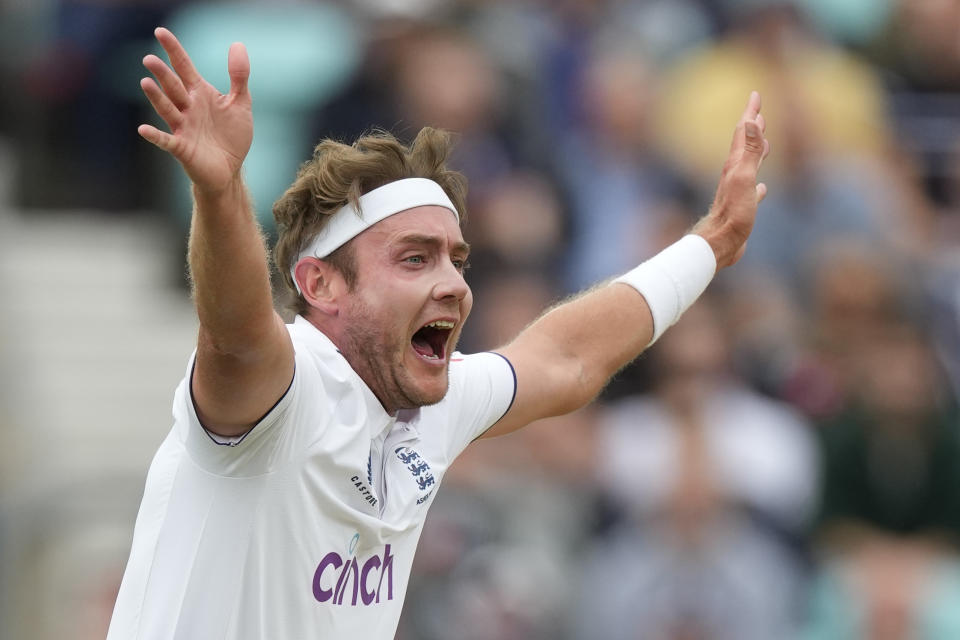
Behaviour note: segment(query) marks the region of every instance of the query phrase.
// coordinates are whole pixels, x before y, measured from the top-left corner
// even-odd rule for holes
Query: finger
[[[761,114],[757,114],[756,121],[762,133],[765,133],[766,127],[765,117]]]
[[[248,80],[250,72],[250,67],[248,55],[244,45],[242,43],[236,42],[231,45],[228,55],[228,69],[230,80],[230,95],[235,98],[248,95]]]
[[[760,183],[756,185],[756,190],[757,202],[758,204],[763,201],[767,194],[767,188],[765,183]]]
[[[160,88],[152,78],[142,78],[140,84],[142,89],[156,112],[167,124],[172,129],[176,129],[181,123],[183,118],[180,111]]]
[[[183,82],[185,87],[190,87],[203,80],[195,68],[192,62],[184,49],[173,33],[162,27],[158,27],[155,31],[155,36],[169,57],[172,66]]]
[[[742,121],[755,121],[760,112],[761,106],[761,99],[760,94],[756,91],[752,91],[748,99],[747,104],[741,118]]]
[[[180,78],[158,57],[151,53],[143,58],[143,64],[156,78],[165,93],[177,108],[183,110],[189,105],[189,98],[186,90]]]
[[[770,144],[768,140],[764,138],[763,142],[764,146],[764,150],[757,168],[758,174],[763,162],[770,153]]]
[[[156,146],[165,151],[170,153],[174,153],[175,145],[175,140],[173,136],[165,132],[161,131],[152,125],[142,124],[137,129],[139,135]]]
[[[735,130],[730,149],[731,156],[744,144],[744,125],[748,122],[757,122],[761,105],[761,99],[758,92],[752,91]]]
[[[767,144],[757,123],[753,121],[748,121],[743,124],[744,132],[744,143],[742,160],[752,167],[755,172],[759,169],[760,164],[768,147]]]

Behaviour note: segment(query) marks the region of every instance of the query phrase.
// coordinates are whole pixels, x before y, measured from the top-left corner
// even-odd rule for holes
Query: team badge
[[[431,491],[436,482],[429,465],[416,451],[408,447],[400,447],[395,450],[395,454],[400,461],[405,465],[407,470],[411,475],[421,491]],[[424,497],[418,503],[423,501]]]

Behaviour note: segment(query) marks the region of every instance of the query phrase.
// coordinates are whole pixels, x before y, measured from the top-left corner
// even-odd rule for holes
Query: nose
[[[470,293],[470,287],[466,282],[461,271],[456,268],[451,262],[446,262],[434,287],[433,294],[435,299],[440,300],[451,298],[461,301]]]

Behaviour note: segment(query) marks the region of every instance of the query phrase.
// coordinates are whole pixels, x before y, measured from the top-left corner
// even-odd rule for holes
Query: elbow
[[[562,387],[568,391],[557,395],[558,409],[556,416],[574,412],[591,403],[599,394],[606,384],[608,377],[601,372],[592,369],[579,359],[574,359],[573,363],[567,368],[569,378]]]
[[[253,330],[249,327],[244,327],[237,330],[230,330],[212,331],[201,324],[198,337],[198,349],[222,360],[232,360],[240,362],[244,362],[255,359],[263,352],[265,346],[272,344],[271,328],[263,328],[259,330]]]
[[[234,339],[229,336],[214,336],[201,329],[197,345],[199,354],[212,358],[219,362],[240,364],[251,359],[251,343],[245,342],[241,339]]]

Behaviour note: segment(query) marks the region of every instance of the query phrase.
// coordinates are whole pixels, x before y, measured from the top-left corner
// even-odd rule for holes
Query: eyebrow
[[[397,240],[398,244],[411,244],[432,246],[438,249],[442,244],[441,239],[435,236],[416,234],[404,235]],[[459,252],[469,254],[471,248],[469,244],[461,241],[453,244],[452,249],[453,252]]]

